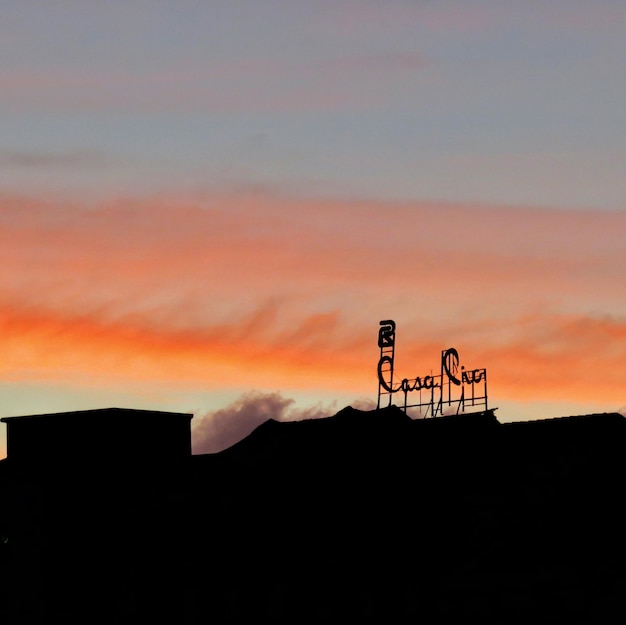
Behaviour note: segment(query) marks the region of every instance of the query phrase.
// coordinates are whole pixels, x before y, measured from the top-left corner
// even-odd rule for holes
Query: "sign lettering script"
[[[382,320],[378,334],[378,345],[380,349],[380,357],[378,363],[378,409],[386,402],[390,407],[393,395],[399,392],[403,393],[403,408],[406,413],[410,409],[422,417],[465,412],[466,406],[487,408],[487,373],[485,368],[466,370],[464,366],[459,366],[460,360],[458,351],[454,348],[449,348],[441,352],[440,371],[438,375],[428,375],[401,379],[398,383],[394,379],[395,343],[396,323],[392,320]],[[409,394],[418,390],[415,400],[409,400]]]

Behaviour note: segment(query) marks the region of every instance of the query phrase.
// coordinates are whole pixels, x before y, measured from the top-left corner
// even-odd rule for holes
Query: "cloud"
[[[328,27],[343,37],[354,37],[355,32],[362,36],[374,36],[380,33],[381,29],[390,29],[401,34],[405,29],[413,33],[423,31],[453,36],[458,36],[470,32],[484,33],[495,26],[506,16],[499,15],[500,20],[495,19],[498,12],[493,6],[487,8],[475,6],[465,6],[454,2],[450,7],[439,4],[401,2],[391,3],[381,3],[374,0],[360,0],[356,2],[347,2],[338,6],[332,20],[327,20]]]
[[[117,200],[90,208],[64,202],[42,202],[0,197],[0,240],[11,263],[0,269],[17,290],[44,275],[56,298],[79,286],[82,301],[91,302],[103,295],[139,300],[159,290],[178,295],[188,305],[190,291],[227,297],[246,289],[254,291],[283,284],[283,291],[297,291],[297,282],[329,290],[348,289],[383,293],[411,287],[429,292],[479,292],[495,288],[507,295],[531,287],[538,296],[553,292],[553,284],[563,293],[584,289],[590,298],[596,292],[606,297],[617,286],[616,275],[625,255],[620,235],[626,227],[626,213],[573,212],[521,208],[425,203],[323,201],[267,195],[213,195],[193,198],[169,197]],[[48,291],[40,288],[38,296],[48,298]]]
[[[196,388],[326,389],[358,393],[375,392],[378,320],[393,317],[398,323],[398,373],[404,378],[428,374],[442,348],[456,346],[471,366],[490,369],[490,394],[518,398],[563,397],[616,402],[625,375],[626,315],[622,269],[626,261],[623,234],[626,229],[626,214],[453,204],[337,201],[285,197],[271,194],[214,194],[192,197],[125,198],[96,205],[0,196],[0,339],[3,345],[2,376],[8,380],[87,380],[91,383],[131,381],[190,385]]]
[[[101,153],[88,150],[56,153],[16,150],[0,150],[0,168],[48,169],[49,168],[60,168],[77,169],[100,167],[109,163],[109,159]]]
[[[622,381],[626,375],[626,317],[565,315],[558,314],[537,313],[517,320],[517,326],[511,337],[499,345],[486,343],[482,349],[477,345],[477,350],[488,363],[495,373],[490,379],[496,389],[504,396],[528,400],[535,398],[568,399],[591,402],[614,402],[620,400]]]
[[[14,110],[158,111],[281,112],[328,110],[361,110],[379,106],[409,89],[411,82],[406,78],[427,66],[424,56],[414,51],[384,51],[374,54],[366,50],[349,54],[339,51],[299,58],[297,49],[294,54],[277,57],[274,53],[262,51],[250,58],[246,50],[241,58],[219,59],[219,55],[202,56],[201,62],[192,58],[183,60],[177,65],[168,60],[167,67],[145,67],[142,60],[125,68],[109,67],[106,58],[87,68],[6,71],[2,73],[2,107]]]
[[[362,357],[363,351],[358,348],[358,332],[352,332],[349,340],[353,348],[342,350],[340,335],[347,331],[346,320],[335,326],[339,336],[323,335],[324,319],[314,314],[303,320],[301,326],[288,330],[288,341],[284,338],[285,328],[270,322],[273,312],[262,309],[245,318],[234,319],[228,324],[208,322],[201,328],[179,329],[155,326],[147,316],[133,315],[113,320],[93,315],[52,314],[48,312],[0,308],[0,334],[6,355],[0,369],[3,378],[11,380],[88,382],[93,385],[112,383],[141,382],[166,383],[173,387],[182,385],[210,389],[238,388],[252,385],[304,389],[325,388],[360,391],[371,385],[370,362]]]
[[[267,393],[254,391],[245,394],[225,408],[209,412],[201,416],[194,416],[192,432],[192,446],[194,454],[214,453],[227,448],[245,437],[258,426],[270,419],[281,421],[293,421],[328,417],[335,413],[336,409],[332,406],[317,406],[304,409],[299,409],[294,406],[294,400],[283,397],[279,392]]]

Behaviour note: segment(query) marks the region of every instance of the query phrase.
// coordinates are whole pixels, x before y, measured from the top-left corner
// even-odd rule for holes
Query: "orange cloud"
[[[623,402],[624,384],[626,377],[626,318],[617,319],[606,316],[597,318],[573,316],[535,316],[521,321],[518,336],[513,342],[495,349],[487,356],[493,363],[497,375],[496,382],[504,395],[518,399],[537,397],[555,399],[562,398],[590,402],[599,401],[617,403]]]
[[[247,319],[236,320],[232,324],[208,325],[200,330],[169,330],[152,328],[137,318],[110,323],[94,318],[42,316],[24,311],[12,315],[3,309],[0,313],[0,335],[4,347],[3,374],[4,379],[99,381],[143,381],[220,388],[244,386],[269,388],[310,389],[318,388],[370,393],[376,388],[375,369],[378,356],[375,323],[368,328],[350,326],[349,320],[337,313],[311,316],[292,329],[282,330],[271,323],[276,311],[263,309]],[[489,372],[492,397],[518,400],[563,399],[586,401],[623,402],[623,381],[626,376],[626,322],[607,319],[538,317],[520,321],[517,332],[504,344],[468,341],[459,346],[466,368],[486,367]],[[405,339],[399,334],[396,367],[398,377],[416,377],[438,369],[440,351],[452,345],[434,340]]]
[[[440,350],[453,345],[476,366],[489,368],[491,394],[523,399],[564,397],[592,401],[596,396],[623,405],[625,290],[621,269],[626,262],[623,240],[626,213],[415,203],[342,202],[255,195],[223,195],[201,197],[124,200],[93,206],[0,196],[0,337],[3,347],[2,377],[7,380],[72,379],[89,381],[141,380],[215,388],[240,386],[244,378],[258,388],[327,388],[369,393],[375,387],[378,320],[391,317],[398,321],[398,367],[409,378],[437,367]]]
[[[282,386],[314,389],[324,378],[326,386],[348,389],[363,383],[356,378],[363,363],[357,352],[337,353],[326,333],[325,316],[314,315],[304,320],[301,326],[282,334],[280,329],[267,327],[272,311],[260,310],[248,318],[237,320],[230,324],[207,324],[203,329],[183,330],[150,327],[150,321],[135,317],[111,322],[96,317],[46,314],[30,311],[10,311],[0,308],[0,333],[5,355],[2,373],[6,380],[86,380],[124,381],[150,380],[175,384],[184,383],[212,388],[235,387],[242,385]]]

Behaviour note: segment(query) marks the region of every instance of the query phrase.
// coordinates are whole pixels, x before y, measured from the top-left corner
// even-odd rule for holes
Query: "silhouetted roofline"
[[[52,420],[50,419],[62,420],[92,416],[99,416],[118,417],[134,415],[147,417],[152,416],[156,417],[163,416],[193,418],[193,413],[187,413],[162,411],[111,407],[110,408],[90,409],[84,410],[60,412],[6,417],[0,418],[0,422],[7,423],[17,421],[41,419]]]
[[[626,417],[619,413],[615,412],[597,413],[579,415],[563,416],[520,421],[506,422],[501,424],[508,428],[532,427],[535,428],[555,426],[566,423],[573,424],[594,423],[617,424],[626,424]]]

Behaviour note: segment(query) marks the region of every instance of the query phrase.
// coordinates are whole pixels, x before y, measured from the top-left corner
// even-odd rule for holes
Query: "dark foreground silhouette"
[[[191,456],[189,438],[190,415],[114,409],[8,420],[9,458],[0,463],[0,623],[210,623],[227,621],[305,623],[367,618],[383,623],[575,623],[624,622],[626,618],[626,514],[623,499],[626,471],[626,419],[618,414],[602,414],[501,425],[492,411],[415,421],[395,407],[365,412],[348,407],[325,419],[285,423],[269,420],[236,445],[218,454]],[[64,448],[53,432],[63,430]]]

